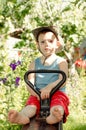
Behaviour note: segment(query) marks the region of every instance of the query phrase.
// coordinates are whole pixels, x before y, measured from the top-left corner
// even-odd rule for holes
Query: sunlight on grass
[[[73,120],[75,119],[71,119],[67,122],[68,123],[64,125],[64,130],[86,130],[86,124],[75,121],[77,119]]]
[[[86,130],[86,116],[81,114],[82,113],[77,112],[77,109],[73,114],[73,112],[70,114],[68,119],[66,123],[64,124],[63,125],[64,130]]]

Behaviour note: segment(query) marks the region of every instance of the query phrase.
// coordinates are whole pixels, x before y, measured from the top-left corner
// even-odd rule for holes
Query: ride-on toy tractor
[[[63,120],[62,120],[58,123],[51,125],[47,124],[45,119],[47,119],[45,118],[49,115],[50,111],[50,106],[49,108],[50,104],[50,102],[52,95],[63,85],[66,80],[66,75],[63,71],[57,70],[30,70],[32,71],[27,71],[24,76],[24,79],[25,81],[31,88],[33,90],[37,93],[40,99],[40,105],[41,107],[39,115],[35,116],[32,118],[31,119],[30,123],[23,126],[22,129],[23,130],[63,130]],[[40,95],[40,91],[35,89],[33,84],[28,80],[28,75],[32,73],[58,73],[62,75],[62,79],[52,90],[50,94],[50,98],[48,99],[42,100]]]

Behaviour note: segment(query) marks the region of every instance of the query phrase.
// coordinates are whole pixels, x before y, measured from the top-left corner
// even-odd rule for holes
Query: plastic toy
[[[60,122],[53,125],[51,125],[47,124],[45,120],[47,116],[48,116],[50,111],[50,107],[49,106],[51,97],[61,86],[66,80],[66,75],[63,71],[57,70],[30,70],[32,71],[27,71],[24,76],[24,79],[25,81],[31,88],[32,89],[37,93],[40,98],[40,103],[41,107],[39,115],[35,116],[32,118],[31,119],[30,123],[23,126],[22,129],[23,130],[63,130],[63,121],[61,120]],[[62,75],[62,79],[54,88],[51,92],[50,94],[50,98],[48,99],[42,100],[40,96],[40,91],[39,91],[35,89],[34,90],[34,86],[28,79],[28,75],[31,73],[58,73]]]

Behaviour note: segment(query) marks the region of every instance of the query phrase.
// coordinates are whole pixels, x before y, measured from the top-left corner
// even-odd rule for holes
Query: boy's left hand
[[[41,99],[46,99],[50,97],[50,93],[52,89],[51,89],[50,85],[49,85],[45,87],[40,90],[41,92]]]

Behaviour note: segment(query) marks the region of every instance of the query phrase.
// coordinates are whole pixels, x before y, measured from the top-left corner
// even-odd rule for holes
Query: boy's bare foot
[[[53,115],[56,117],[57,121],[58,122],[62,120],[63,116],[62,110],[61,112],[57,107],[53,112]]]
[[[20,124],[28,124],[30,122],[29,118],[25,116],[14,110],[10,110],[8,114],[8,119],[11,123]]]
[[[55,108],[52,113],[53,114],[51,114],[46,118],[46,122],[49,124],[54,124],[60,122],[62,120],[63,116],[61,113],[61,111],[57,108]]]

